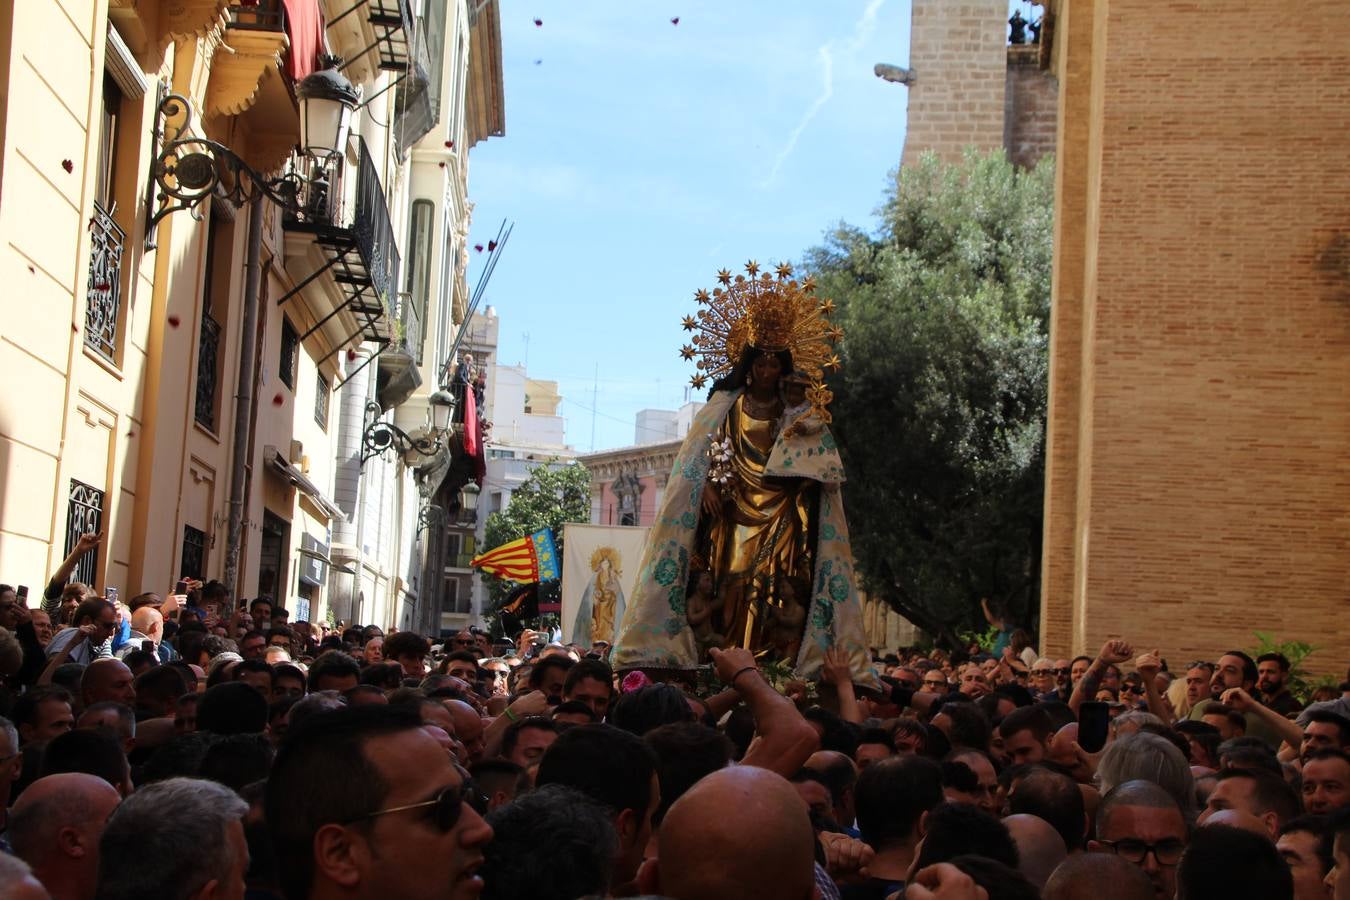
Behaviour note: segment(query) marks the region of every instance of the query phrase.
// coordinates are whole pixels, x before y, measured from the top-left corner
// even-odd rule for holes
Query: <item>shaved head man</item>
[[[1013,839],[1018,851],[1018,869],[1039,890],[1043,889],[1049,877],[1067,856],[1064,840],[1051,824],[1037,816],[1028,814],[1015,814],[1002,819]]]
[[[109,816],[122,800],[117,791],[102,778],[82,773],[64,773],[37,779],[25,790],[13,808],[9,833],[15,854],[26,861],[54,900],[88,900],[94,896],[97,882],[99,837]]]
[[[808,900],[814,896],[814,837],[806,808],[789,782],[777,774],[756,767],[744,766],[721,769],[703,778],[669,808],[660,832],[658,858],[645,864],[639,879],[643,892],[693,900],[716,900],[727,897]]]
[[[109,658],[94,659],[86,668],[81,677],[81,690],[84,707],[107,701],[113,701],[134,708],[136,704],[133,673],[121,660]]]
[[[813,855],[816,844],[804,803],[784,777],[754,766],[732,766],[707,776],[673,803],[661,825],[658,859],[642,871],[641,884],[645,893],[677,897],[681,900],[714,900],[723,897],[772,897],[776,900],[809,900],[815,890]]]
[[[467,758],[462,762],[466,766],[481,759],[485,750],[484,727],[483,720],[476,710],[466,702],[459,700],[445,700],[444,705],[450,713],[453,721],[456,736],[463,745]]]
[[[1092,853],[1071,856],[1055,870],[1047,881],[1042,895],[1044,900],[1153,900],[1155,895],[1151,882],[1139,867],[1117,856]]]

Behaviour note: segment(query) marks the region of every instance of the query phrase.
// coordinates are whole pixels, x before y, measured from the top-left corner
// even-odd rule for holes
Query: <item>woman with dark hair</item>
[[[842,647],[857,681],[871,684],[874,677],[865,643],[839,486],[844,476],[826,408],[831,395],[822,382],[823,371],[838,364],[832,345],[841,333],[827,320],[833,304],[814,297],[814,282],[792,280],[790,266],[778,266],[777,279],[750,263],[745,277],[719,273],[720,288],[696,294],[704,309],[684,320],[685,329],[696,333],[680,353],[688,360],[702,354],[692,383],[696,388],[714,380],[708,402],[697,414],[680,449],[649,539],[612,659],[618,668],[688,668],[706,661],[694,627],[704,625],[700,615],[690,622],[686,585],[693,570],[707,570],[716,589],[710,632],[721,636],[721,645],[781,656],[803,678],[818,671],[827,647]],[[785,416],[785,378],[797,378],[792,411]],[[798,589],[801,609],[789,608],[788,585]],[[790,622],[797,638],[784,634],[784,622]],[[814,427],[800,427],[810,417]]]

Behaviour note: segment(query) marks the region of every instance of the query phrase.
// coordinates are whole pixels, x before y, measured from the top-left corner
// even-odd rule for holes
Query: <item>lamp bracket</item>
[[[197,208],[207,197],[216,196],[241,206],[265,197],[292,214],[301,212],[299,194],[309,181],[293,171],[270,179],[256,171],[233,151],[219,142],[192,134],[193,113],[190,101],[182,95],[170,92],[160,100],[156,110],[154,137],[163,147],[152,161],[150,170],[160,207],[149,220],[147,228],[151,235],[158,223],[174,212],[187,209],[198,221],[202,217]]]

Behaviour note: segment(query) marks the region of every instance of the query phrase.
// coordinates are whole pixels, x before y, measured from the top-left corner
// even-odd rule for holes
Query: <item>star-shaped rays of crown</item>
[[[697,360],[697,371],[689,383],[696,389],[731,372],[740,361],[747,347],[766,352],[789,351],[793,357],[793,367],[809,377],[812,389],[806,394],[816,412],[828,423],[829,415],[825,408],[832,396],[821,383],[825,371],[838,368],[840,361],[834,347],[844,333],[828,319],[834,311],[833,301],[816,298],[814,277],[796,280],[791,265],[779,264],[771,275],[752,260],[745,267],[745,275],[734,275],[724,268],[717,274],[718,287],[696,291],[695,298],[701,308],[694,314],[683,317],[682,328],[694,334],[679,352],[685,360]]]

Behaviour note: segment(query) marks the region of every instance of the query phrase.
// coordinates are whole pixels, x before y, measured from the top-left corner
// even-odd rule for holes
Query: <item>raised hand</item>
[[[726,649],[712,648],[709,652],[718,678],[725,684],[732,686],[732,681],[737,673],[747,668],[757,668],[753,653],[745,648],[732,647]]]
[[[1159,650],[1155,649],[1150,652],[1139,656],[1135,661],[1135,669],[1145,679],[1155,679],[1161,668],[1161,659]]]
[[[1109,664],[1118,664],[1130,660],[1134,655],[1134,648],[1126,641],[1112,638],[1104,643],[1097,659]]]
[[[821,669],[821,678],[825,683],[834,685],[851,683],[852,673],[847,654],[838,648],[830,647],[825,651],[823,663]]]

